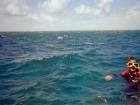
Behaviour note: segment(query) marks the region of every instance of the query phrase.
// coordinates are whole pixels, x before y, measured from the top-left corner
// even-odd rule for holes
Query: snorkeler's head
[[[129,70],[132,71],[136,71],[134,70],[139,69],[139,66],[138,61],[136,57],[131,56],[131,57],[128,58],[128,63],[126,64]]]
[[[131,61],[138,62],[137,58],[133,56],[129,56],[131,57],[128,57],[128,62]]]

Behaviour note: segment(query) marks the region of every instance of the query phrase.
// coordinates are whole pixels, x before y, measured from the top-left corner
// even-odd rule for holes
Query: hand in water
[[[113,79],[112,75],[107,75],[107,77],[106,75],[104,79],[108,81],[114,80]]]

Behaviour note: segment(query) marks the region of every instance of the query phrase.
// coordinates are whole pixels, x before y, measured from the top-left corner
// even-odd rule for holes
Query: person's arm
[[[112,76],[117,77],[122,77],[122,74],[112,74]]]

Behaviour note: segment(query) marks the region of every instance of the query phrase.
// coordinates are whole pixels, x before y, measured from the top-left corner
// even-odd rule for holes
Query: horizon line
[[[101,30],[34,30],[28,31],[30,30],[26,31],[0,31],[0,33],[9,32],[91,32],[94,31],[92,32],[96,31],[94,32],[99,31],[140,31],[140,29],[118,29],[120,30],[115,29],[117,30],[113,29],[111,30],[105,29]]]

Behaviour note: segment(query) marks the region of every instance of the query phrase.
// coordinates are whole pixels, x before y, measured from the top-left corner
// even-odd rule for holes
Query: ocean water
[[[128,99],[126,90],[129,84],[122,78],[115,77],[112,81],[105,81],[104,76],[108,74],[115,73],[119,74],[122,70],[126,69],[127,58],[132,55],[140,58],[140,31],[96,31],[92,32],[24,32],[0,33],[0,98],[0,105],[137,105],[133,99]]]

